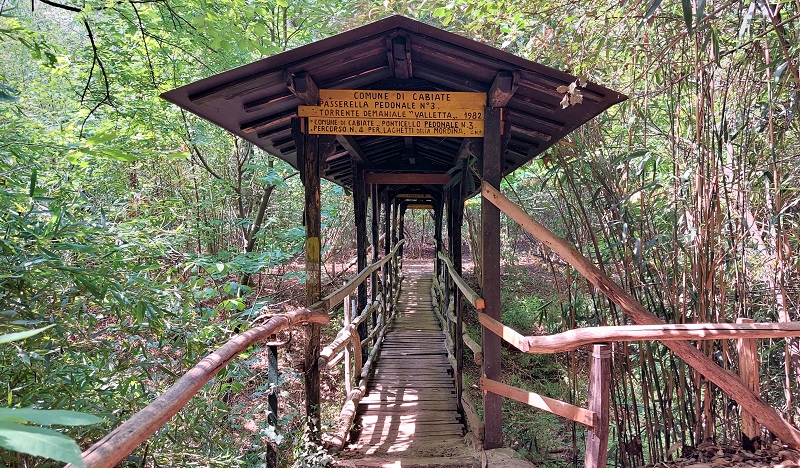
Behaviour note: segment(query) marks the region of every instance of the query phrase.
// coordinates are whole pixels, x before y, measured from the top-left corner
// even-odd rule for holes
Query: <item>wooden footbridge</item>
[[[83,453],[86,467],[113,467],[159,429],[217,373],[250,346],[268,346],[271,381],[277,382],[279,345],[272,337],[286,328],[304,326],[307,340],[302,368],[310,436],[341,452],[352,466],[402,466],[402,457],[440,457],[435,466],[475,466],[462,437],[468,431],[484,449],[503,445],[501,399],[510,398],[575,421],[587,427],[585,466],[605,466],[609,431],[610,341],[660,340],[679,357],[736,400],[747,415],[743,427],[748,436],[759,430],[755,419],[785,443],[800,448],[800,433],[758,396],[757,360],[747,351],[754,338],[798,335],[797,324],[665,324],[566,242],[536,222],[499,192],[501,179],[625,96],[593,83],[403,17],[391,17],[164,93],[164,98],[280,158],[299,170],[305,189],[306,268],[306,308],[268,317],[265,323],[236,336],[201,361],[156,400]],[[524,337],[501,323],[500,210],[559,255],[639,325],[576,330],[552,337]],[[552,353],[589,345],[593,349],[587,408],[581,408],[501,383],[501,344],[503,340],[525,353]],[[321,177],[352,190],[358,275],[324,297],[321,282]],[[403,271],[404,219],[407,209],[432,210],[437,254],[428,272]],[[461,277],[461,232],[464,200],[481,193],[482,289],[475,293]],[[320,430],[320,374],[336,366],[343,366],[345,402],[330,434]],[[687,340],[740,339],[742,379],[721,368]],[[464,346],[482,358],[482,402],[471,401],[462,386]],[[463,314],[476,314],[483,328],[480,345],[464,336]],[[321,326],[337,327],[336,337],[323,348]],[[393,455],[388,465],[372,465],[365,459]],[[277,398],[270,395],[271,421],[277,421]],[[368,260],[367,225],[371,226],[372,255]],[[276,464],[275,452],[264,454],[269,466]],[[343,324],[331,324],[331,317],[344,315]]]

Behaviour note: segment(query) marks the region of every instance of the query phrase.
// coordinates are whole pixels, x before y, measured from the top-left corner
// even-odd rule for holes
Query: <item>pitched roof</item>
[[[390,89],[488,92],[498,72],[515,73],[518,87],[504,109],[504,120],[511,126],[503,174],[508,174],[547,149],[573,130],[611,106],[626,99],[622,94],[592,83],[581,89],[584,102],[562,109],[560,103],[565,94],[555,89],[575,81],[576,77],[489,46],[402,16],[393,16],[361,27],[194,82],[162,94],[163,98],[223,128],[297,167],[296,149],[291,132],[291,119],[297,115],[297,106],[303,104],[287,87],[286,74],[307,73],[320,89]],[[446,173],[454,166],[463,138],[354,136],[339,137],[323,166],[323,177],[347,187],[352,184],[351,157],[360,158],[368,171],[391,173]]]

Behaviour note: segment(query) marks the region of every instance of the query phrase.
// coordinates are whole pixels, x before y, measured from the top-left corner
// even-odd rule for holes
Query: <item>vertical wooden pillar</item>
[[[357,270],[360,272],[367,267],[367,243],[366,232],[367,218],[366,214],[367,206],[367,187],[364,181],[364,176],[362,168],[352,161],[354,212],[354,217],[356,233],[356,242]],[[366,282],[362,282],[357,290],[355,311],[353,309],[351,318],[357,317],[366,306],[367,302],[367,287]],[[360,339],[363,340],[367,335],[367,324],[363,322],[357,328]],[[366,353],[360,352],[354,356],[366,356]],[[364,362],[358,362],[359,367]]]
[[[453,214],[451,242],[451,251],[452,259],[455,271],[462,276],[462,241],[461,230],[463,219],[463,184],[458,184],[453,189],[453,197],[451,203]],[[461,398],[463,393],[463,341],[462,337],[463,331],[463,297],[460,291],[456,290],[455,295],[454,312],[456,316],[456,320],[454,336],[455,348],[455,358],[457,366],[455,375],[457,403],[459,411],[463,413]]]
[[[384,190],[383,199],[383,209],[384,213],[383,224],[383,233],[384,237],[383,248],[384,255],[388,255],[391,250],[391,209],[389,192],[388,187]],[[392,263],[385,263],[382,269],[383,297],[385,304],[384,314],[384,319],[388,319],[388,315],[391,298],[391,290],[389,270]]]
[[[442,249],[442,241],[443,209],[441,196],[434,199],[434,236],[436,253],[434,254],[435,264],[435,273],[437,277],[441,275],[441,263],[436,256]]]
[[[739,339],[737,344],[739,356],[739,375],[741,379],[749,389],[753,391],[756,395],[760,395],[759,380],[759,360],[756,339]],[[759,424],[752,414],[742,410],[742,427],[741,432],[751,440],[760,436],[760,431]],[[738,318],[736,323],[753,323],[755,320],[748,318]]]
[[[481,256],[482,262],[484,313],[501,322],[500,215],[499,209],[483,197],[481,204],[483,252]],[[502,108],[487,107],[485,109],[485,125],[483,145],[482,176],[484,181],[499,190],[503,166],[503,153],[501,133],[502,123]],[[503,447],[502,413],[502,400],[499,395],[484,391],[485,448],[489,449]],[[482,332],[482,346],[484,353],[483,374],[489,379],[501,381],[501,338],[483,327]]]
[[[321,217],[320,182],[320,150],[319,135],[304,135],[305,143],[303,147],[303,169],[305,196],[306,263],[305,272],[306,305],[310,306],[318,302],[321,296],[321,259],[320,255]],[[308,341],[305,352],[305,364],[304,369],[306,400],[306,411],[311,437],[315,440],[319,439],[320,416],[320,374],[318,364],[320,349],[320,325],[312,323],[309,327]]]
[[[378,184],[371,184],[371,233],[373,250],[371,263],[377,262],[380,256],[379,235],[380,205]],[[374,271],[371,276],[371,295],[370,302],[378,301],[378,285],[379,271]],[[373,311],[370,318],[371,322],[370,330],[376,327],[377,312]]]
[[[593,345],[590,366],[590,377],[588,393],[588,409],[596,413],[595,425],[587,431],[585,468],[606,467],[609,432],[609,418],[611,367],[611,346],[607,343]]]
[[[405,225],[405,215],[407,208],[407,204],[401,202],[400,207],[399,219],[398,226],[398,240],[404,240],[405,238],[404,223]],[[404,245],[399,248],[399,254],[402,258],[403,253]]]

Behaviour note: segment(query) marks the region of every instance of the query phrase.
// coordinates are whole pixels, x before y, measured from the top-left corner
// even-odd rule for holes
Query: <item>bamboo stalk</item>
[[[664,322],[649,311],[565,240],[559,237],[540,224],[489,184],[483,182],[482,193],[485,199],[499,208],[575,268],[584,277],[616,304],[637,323],[647,325],[663,324]],[[795,448],[800,448],[800,431],[790,425],[777,411],[756,395],[730,371],[721,368],[706,355],[686,341],[668,341],[664,344],[683,360],[733,398],[745,409],[758,417],[759,421],[785,443]]]

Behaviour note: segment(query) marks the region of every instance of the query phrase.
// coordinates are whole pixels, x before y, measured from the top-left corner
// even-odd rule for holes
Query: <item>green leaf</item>
[[[36,335],[51,327],[55,326],[55,324],[44,327],[38,329],[12,333],[8,334],[0,335],[0,344],[7,343],[15,341],[23,340]]]
[[[280,7],[286,8],[289,6],[288,1],[284,0],[276,0],[276,4]]]
[[[44,410],[28,408],[0,408],[0,420],[4,420],[14,422],[28,422],[43,425],[53,425],[76,426],[88,425],[100,423],[104,421],[104,419],[88,414],[79,412],[64,410]]]
[[[650,7],[648,9],[644,17],[644,21],[646,21],[650,19],[656,11],[661,4],[663,0],[654,0]]]
[[[711,27],[712,41],[712,47],[715,63],[716,61],[717,66],[720,66],[720,55],[719,38],[718,31],[716,27]]]
[[[692,25],[693,23],[693,18],[691,0],[681,0],[684,21],[687,27],[688,32],[691,33],[693,29]]]
[[[36,187],[37,181],[37,177],[38,173],[36,168],[34,168],[31,173],[31,176],[29,190],[29,196],[32,198],[34,195]]]
[[[696,22],[695,20],[696,25],[699,25],[702,20],[703,20],[705,16],[706,0],[698,0],[697,5],[696,18]]]
[[[81,457],[81,451],[77,444],[70,438],[54,430],[33,426],[28,426],[11,422],[0,420],[0,446],[10,450],[36,456],[43,457],[67,463],[71,463],[80,467],[85,467]]]

